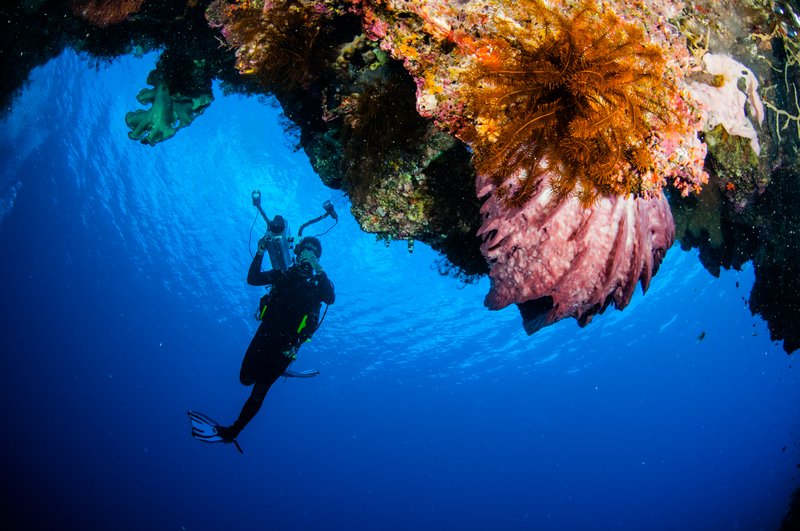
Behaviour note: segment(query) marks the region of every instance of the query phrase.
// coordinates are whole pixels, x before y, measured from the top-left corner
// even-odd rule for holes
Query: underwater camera
[[[261,194],[259,190],[254,190],[251,195],[252,202],[267,224],[267,230],[263,238],[266,243],[266,250],[269,255],[272,268],[285,271],[292,265],[292,250],[294,242],[286,219],[279,215],[271,219],[266,214],[261,205]],[[338,216],[331,201],[325,201],[322,206],[326,213],[303,224],[298,231],[298,237],[302,236],[303,230],[310,225],[318,222],[327,217],[334,218],[334,224],[324,232],[316,236],[321,236],[333,228],[338,222]]]
[[[286,271],[292,264],[292,248],[294,239],[292,238],[287,221],[282,216],[278,215],[271,219],[267,216],[262,207],[261,202],[261,194],[259,190],[254,190],[251,195],[252,203],[257,209],[267,224],[267,229],[263,239],[266,243],[266,250],[269,256],[272,268]]]
[[[266,249],[269,255],[271,264],[273,269],[287,270],[291,266],[292,260],[292,256],[291,249],[293,245],[293,238],[291,238],[288,223],[282,216],[277,215],[267,223],[267,231],[264,237],[266,241]]]

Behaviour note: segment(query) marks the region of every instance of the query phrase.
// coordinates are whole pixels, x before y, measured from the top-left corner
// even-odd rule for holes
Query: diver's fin
[[[243,452],[236,439],[230,440],[224,439],[218,432],[219,423],[208,416],[198,411],[188,410],[187,413],[189,417],[192,428],[192,437],[202,442],[210,443],[221,442],[225,443],[232,442],[240,453],[244,453]]]
[[[283,376],[287,377],[302,378],[310,378],[319,375],[319,370],[293,371],[288,369],[284,371]]]

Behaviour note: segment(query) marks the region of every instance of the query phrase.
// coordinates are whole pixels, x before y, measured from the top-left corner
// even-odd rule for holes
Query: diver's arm
[[[327,276],[314,253],[308,250],[304,250],[300,255],[298,262],[301,266],[308,266],[314,273],[314,280],[316,295],[321,301],[329,305],[334,303],[335,297],[333,285]]]
[[[250,266],[247,278],[247,284],[255,286],[261,286],[273,284],[276,278],[281,272],[273,269],[265,272],[261,271],[263,259],[263,253],[256,253]]]
[[[328,305],[334,304],[335,299],[334,288],[332,282],[328,279],[327,274],[322,270],[317,276],[317,287],[318,295],[321,301]]]

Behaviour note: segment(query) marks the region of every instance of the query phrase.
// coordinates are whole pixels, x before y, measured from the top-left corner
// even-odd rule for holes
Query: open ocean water
[[[411,255],[402,241],[387,246],[359,229],[342,194],[325,188],[280,125],[280,111],[267,102],[215,92],[216,102],[188,128],[153,148],[129,140],[124,120],[156,59],[151,55],[95,65],[69,51],[38,70],[2,125],[0,140],[0,411],[2,415],[0,526],[5,530],[667,530],[776,530],[800,478],[800,365],[770,340],[764,321],[750,315],[745,302],[754,280],[751,266],[714,278],[701,267],[695,253],[672,248],[645,297],[638,293],[625,312],[608,311],[583,330],[570,319],[527,338],[514,307],[491,313],[481,306],[489,280],[465,286],[436,272],[437,254],[419,243]],[[336,287],[337,299],[312,342],[302,349],[294,369],[318,368],[322,375],[310,380],[278,380],[260,413],[241,435],[242,456],[230,445],[199,443],[191,438],[186,409],[197,409],[229,424],[250,392],[238,383],[239,364],[258,323],[252,317],[264,288],[246,286],[253,189],[261,189],[266,213],[285,215],[294,231],[305,221],[322,213],[322,201],[333,200],[342,221],[324,237],[322,263]],[[250,248],[264,229],[258,219]]]

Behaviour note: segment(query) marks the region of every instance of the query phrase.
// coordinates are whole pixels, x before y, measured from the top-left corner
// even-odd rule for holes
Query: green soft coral
[[[131,139],[153,146],[174,136],[179,129],[187,126],[209,106],[213,100],[213,95],[209,93],[202,93],[195,97],[185,96],[179,93],[172,95],[156,70],[152,70],[148,76],[147,83],[154,87],[141,90],[137,96],[137,100],[143,105],[152,105],[149,109],[141,109],[127,113],[125,118],[127,126],[131,129],[128,135]]]

